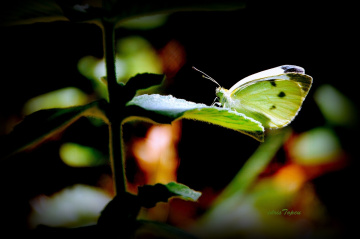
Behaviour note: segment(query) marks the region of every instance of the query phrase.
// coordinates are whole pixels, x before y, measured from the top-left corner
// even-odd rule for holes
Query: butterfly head
[[[225,93],[226,95],[227,90],[225,88],[221,87],[217,87],[215,91],[217,97],[221,98],[224,97]]]
[[[219,99],[219,103],[223,106],[226,106],[228,101],[229,101],[230,97],[229,95],[229,91],[226,89],[222,87],[218,87],[215,92],[218,99]]]
[[[215,100],[215,102],[218,98],[219,102],[217,103],[214,102],[213,105],[215,104],[219,105],[220,104],[224,107],[230,98],[229,95],[229,91],[221,86],[220,84],[211,77],[205,73],[201,71],[194,67],[191,67],[195,70],[203,74],[203,78],[205,78],[215,83],[218,87],[216,88],[216,92],[215,92],[217,97]]]

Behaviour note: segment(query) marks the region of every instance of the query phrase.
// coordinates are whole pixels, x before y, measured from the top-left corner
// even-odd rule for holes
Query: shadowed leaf
[[[17,152],[41,142],[58,132],[77,120],[82,116],[88,116],[100,118],[106,121],[106,119],[103,114],[97,107],[105,103],[102,101],[96,101],[86,105],[67,108],[61,108],[42,110],[36,112],[25,117],[24,120],[17,125],[10,134],[6,135],[1,141],[0,158],[5,158]]]
[[[11,1],[3,1],[2,5],[0,9],[0,25],[10,25],[29,24],[39,22],[49,22],[63,20],[61,21],[66,21],[67,19],[64,15],[62,10],[56,2],[55,0],[13,0]]]
[[[165,77],[166,76],[161,74],[145,73],[141,73],[143,74],[138,74],[133,77],[130,78],[122,90],[123,97],[124,97],[126,101],[130,100],[135,96],[137,91],[140,90],[146,89],[153,86],[161,84]]]
[[[183,239],[187,238],[188,239],[196,239],[197,237],[191,234],[190,233],[180,229],[160,222],[143,220],[139,220],[138,223],[139,225],[135,233],[137,239],[138,238],[156,238]]]
[[[201,0],[165,1],[157,0],[149,1],[145,0],[125,1],[118,0],[108,1],[96,0],[90,1],[70,0],[66,1],[62,0],[12,0],[2,4],[0,12],[0,25],[10,25],[27,24],[39,22],[65,21],[84,22],[93,22],[104,18],[109,22],[115,23],[140,16],[150,15],[158,13],[168,13],[180,11],[208,11],[231,10],[239,9],[245,7],[245,1],[241,0],[215,0],[209,1]]]
[[[132,18],[147,15],[161,13],[167,13],[183,11],[220,11],[233,10],[240,9],[245,7],[245,1],[239,0],[221,0],[223,1],[215,0],[206,1],[204,0],[195,0],[169,1],[155,0],[151,1],[143,0],[136,0],[134,1],[113,1],[112,11],[116,18],[116,22],[123,21]]]
[[[126,84],[126,87],[128,91],[136,91],[141,89],[145,89],[153,86],[161,84],[165,77],[165,75],[148,73],[141,73],[143,74],[138,74],[131,78],[129,80]]]
[[[138,188],[138,196],[141,206],[148,208],[154,207],[158,202],[167,202],[169,198],[176,196],[181,198],[185,200],[196,201],[201,195],[201,193],[191,189],[187,186],[179,183],[173,182],[169,182],[171,183],[165,184],[145,185]]]

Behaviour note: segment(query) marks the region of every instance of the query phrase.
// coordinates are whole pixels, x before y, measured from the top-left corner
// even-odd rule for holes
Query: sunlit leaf
[[[4,158],[33,145],[40,143],[63,129],[83,116],[87,116],[100,118],[106,121],[106,118],[102,112],[98,107],[105,103],[102,101],[96,101],[86,105],[67,108],[61,108],[42,110],[36,112],[25,117],[25,119],[16,126],[11,133],[2,138],[0,145],[0,158]]]
[[[303,133],[293,140],[290,146],[290,153],[292,157],[297,163],[307,165],[313,165],[332,162],[337,159],[342,153],[342,152],[339,140],[335,134],[331,129],[323,127],[319,127]]]
[[[138,36],[130,36],[121,39],[117,42],[116,46],[116,50],[117,60],[119,59],[123,61],[125,66],[123,69],[117,69],[117,75],[118,81],[125,83],[131,77],[139,73],[144,73],[148,72],[160,74],[162,73],[162,69],[161,60],[158,54],[150,43],[145,38]]]
[[[61,159],[68,165],[72,167],[88,167],[101,165],[105,163],[106,162],[103,155],[97,150],[91,147],[89,147],[81,145],[74,143],[65,143],[60,147],[59,152]]]
[[[39,110],[45,109],[56,108],[64,108],[73,106],[82,105],[86,103],[88,99],[87,95],[79,89],[74,87],[68,87],[54,91],[37,96],[31,99],[25,103],[23,112],[26,115],[33,113]]]
[[[138,89],[139,90],[138,94],[143,94],[154,89],[155,88],[145,89],[155,85],[159,85],[164,77],[162,76],[156,77],[156,74],[162,74],[162,68],[161,61],[156,51],[148,41],[139,36],[131,36],[120,39],[116,44],[116,64],[115,62],[117,81],[121,84],[127,84],[127,88],[130,88],[125,93],[131,95],[131,99]],[[108,98],[107,89],[105,60],[90,56],[85,56],[78,63],[78,71],[92,81],[94,89],[98,95],[104,98]],[[134,78],[144,78],[134,81],[129,79]]]
[[[146,185],[139,187],[138,192],[138,196],[141,206],[148,208],[154,207],[158,202],[167,202],[169,198],[176,196],[181,198],[185,200],[196,201],[201,195],[201,193],[191,189],[187,186],[179,183],[171,182],[165,185],[164,184]]]
[[[93,57],[95,56],[86,56],[82,58],[81,58],[78,63],[78,69],[80,73],[89,79],[94,80],[100,82],[100,78],[105,76],[106,74],[105,63],[104,59]]]
[[[193,201],[197,201],[201,195],[201,193],[192,189],[191,189],[187,186],[179,183],[173,182],[171,182],[165,185],[166,187],[169,191],[170,192],[176,195],[181,197],[182,199],[187,200]]]
[[[264,128],[260,123],[244,115],[225,108],[214,107],[187,101],[182,99],[178,99],[170,95],[166,96],[154,94],[152,95],[143,95],[135,97],[129,102],[127,104],[128,115],[146,118],[158,123],[170,123],[175,120],[182,119],[188,119],[197,120],[217,125],[238,131],[248,135],[260,141],[264,141]]]

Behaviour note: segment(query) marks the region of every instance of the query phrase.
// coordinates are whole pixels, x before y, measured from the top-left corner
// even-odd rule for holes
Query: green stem
[[[122,144],[121,124],[122,120],[121,112],[124,107],[121,102],[119,91],[120,85],[117,83],[115,65],[115,31],[114,24],[104,20],[103,23],[104,51],[105,55],[106,67],[108,89],[109,99],[109,110],[108,114],[109,120],[109,138],[110,160],[111,158],[113,176],[115,187],[116,194],[122,194],[126,192],[126,184],[124,164],[124,158]]]

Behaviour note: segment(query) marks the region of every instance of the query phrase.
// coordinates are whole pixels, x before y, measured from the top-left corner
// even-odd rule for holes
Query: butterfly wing
[[[281,66],[280,66],[269,69],[253,74],[242,79],[229,89],[230,93],[231,92],[239,87],[252,82],[259,81],[259,79],[262,79],[270,76],[274,76],[289,73],[294,73],[305,74],[305,70],[302,67],[294,65],[283,65]]]
[[[288,73],[275,76],[267,77],[261,79],[245,82],[245,84],[239,85],[235,88],[233,86],[230,90],[230,98],[227,105],[225,106],[251,117],[261,122],[266,128],[280,128],[289,124],[295,117],[301,108],[303,102],[310,89],[312,82],[312,77],[304,74],[294,73]]]

